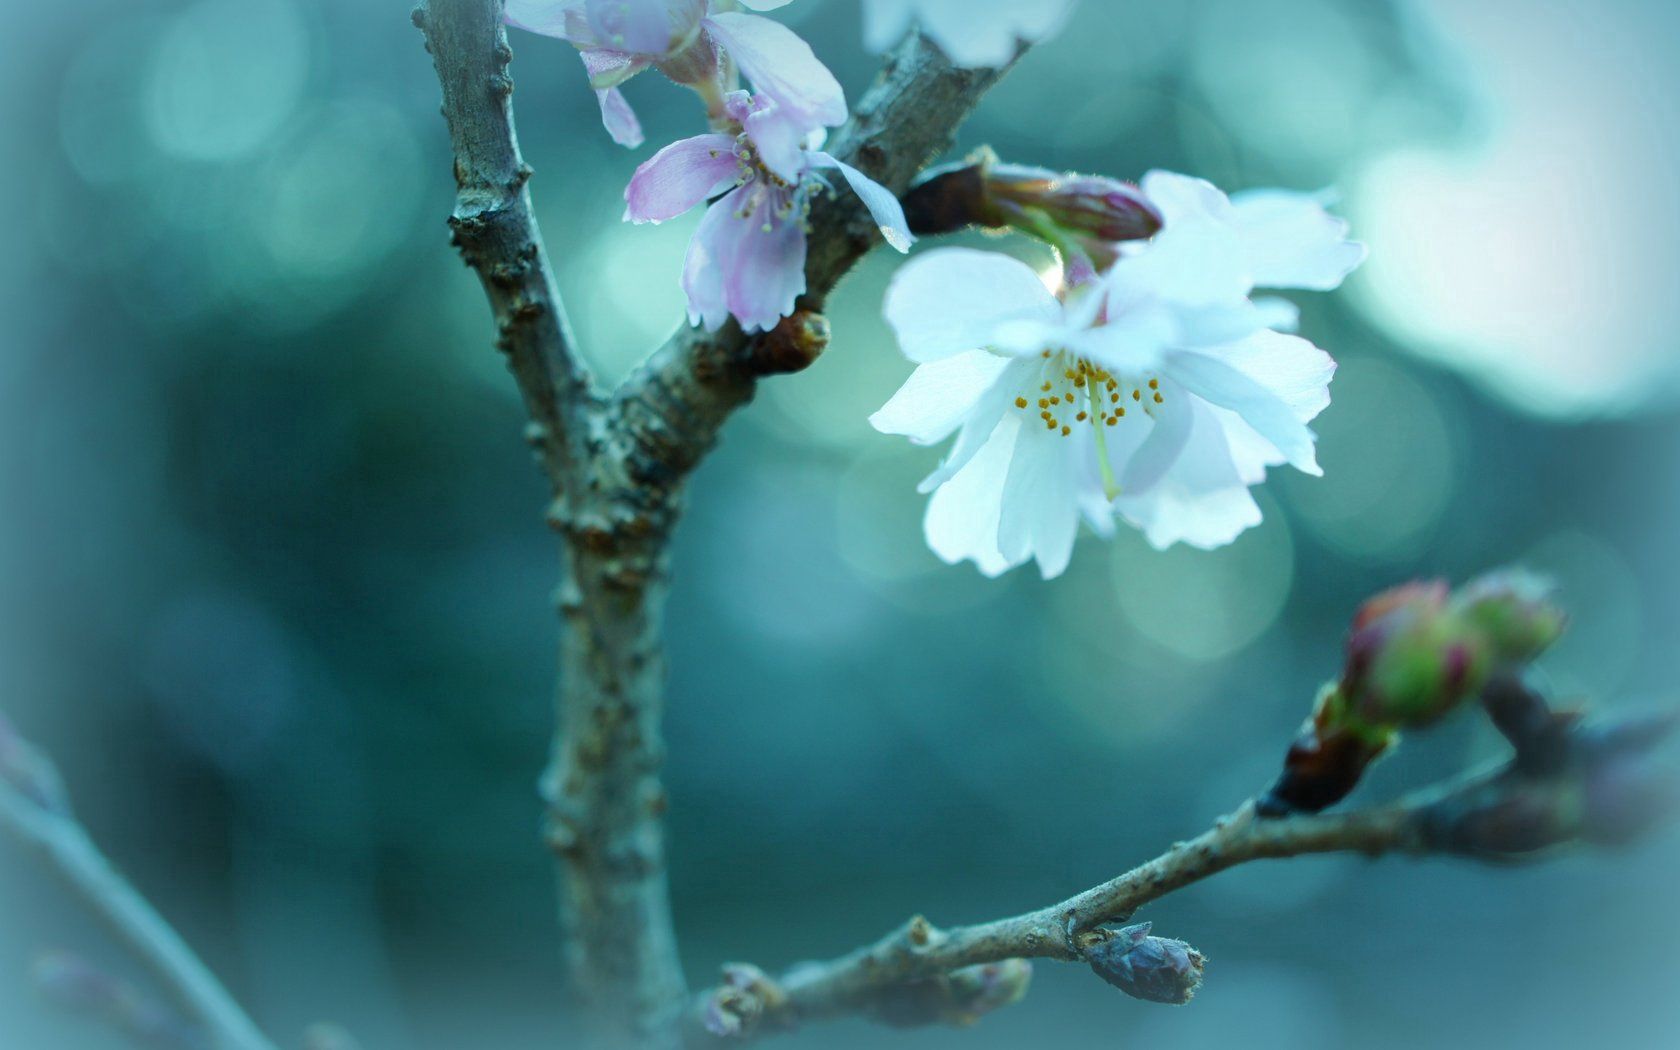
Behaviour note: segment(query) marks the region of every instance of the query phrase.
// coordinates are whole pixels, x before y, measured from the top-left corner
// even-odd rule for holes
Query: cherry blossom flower
[[[739,6],[762,12],[783,6],[790,0],[508,0],[505,18],[510,25],[572,42],[579,50],[599,102],[605,126],[616,142],[632,148],[644,141],[640,124],[618,86],[650,65],[703,95],[714,119],[723,119],[723,98],[733,87],[737,68],[786,117],[798,123],[833,126],[846,119],[845,103],[839,84],[795,33],[775,21],[736,10]]]
[[[1154,172],[1142,184],[1164,225],[1150,241],[1129,247],[1106,274],[1055,296],[1027,265],[1002,254],[955,248],[932,251],[901,268],[886,296],[885,313],[906,355],[920,366],[871,421],[879,430],[930,445],[958,435],[944,462],[921,485],[932,494],[924,527],[930,547],[948,563],[971,559],[989,576],[1035,559],[1046,579],[1066,569],[1082,516],[1098,536],[1112,536],[1117,517],[1135,525],[1158,549],[1180,542],[1207,549],[1228,543],[1262,517],[1249,489],[1282,463],[1316,475],[1315,437],[1307,425],[1328,403],[1334,361],[1306,340],[1274,330],[1293,326],[1294,308],[1278,300],[1247,298],[1254,286],[1332,288],[1363,256],[1363,247],[1345,241],[1345,226],[1306,196],[1269,192],[1231,200],[1205,182]]]
[[[1060,30],[1074,4],[1074,0],[863,0],[865,44],[873,51],[884,52],[899,42],[914,23],[918,25],[956,65],[964,68],[1001,67],[1013,59],[1020,42],[1038,42]]]
[[[682,278],[691,322],[716,330],[732,314],[747,332],[769,329],[793,310],[796,299],[805,289],[806,219],[812,197],[828,188],[818,171],[836,168],[873,215],[887,242],[905,252],[912,240],[899,202],[889,191],[854,168],[819,150],[821,128],[800,129],[774,102],[741,91],[726,98],[726,111],[739,132],[700,135],[670,144],[638,168],[625,192],[627,221],[656,223],[676,216],[720,193],[725,194],[710,205],[690,244]]]

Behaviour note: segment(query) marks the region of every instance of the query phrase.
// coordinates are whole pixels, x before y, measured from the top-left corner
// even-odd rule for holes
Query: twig
[[[215,1050],[275,1050],[273,1046],[227,990],[168,923],[107,860],[67,807],[54,769],[44,757],[10,733],[8,726],[0,719],[0,824],[23,844],[37,852],[74,892],[151,971],[209,1036]]]
[[[563,539],[564,571],[556,599],[564,621],[555,736],[543,786],[549,806],[548,838],[559,864],[568,967],[574,987],[619,1033],[629,1028],[651,1044],[671,1044],[686,995],[671,921],[664,860],[661,720],[664,679],[662,615],[670,538],[681,511],[684,484],[731,412],[749,399],[759,376],[803,368],[827,344],[827,323],[817,312],[830,289],[879,238],[874,224],[850,195],[832,195],[812,211],[806,293],[799,312],[772,333],[748,340],[732,323],[715,335],[682,328],[609,400],[596,399],[575,359],[560,300],[541,245],[514,136],[501,0],[427,0],[416,13],[442,84],[460,190],[451,224],[463,256],[480,274],[531,418],[530,432],[556,494],[548,519]],[[931,156],[949,146],[955,129],[1003,71],[957,71],[929,44],[914,38],[898,51],[834,140],[832,152],[899,192]]]
[[[507,70],[513,56],[502,23],[502,0],[429,0],[413,11],[413,23],[423,31],[442,88],[444,113],[451,135],[458,194],[449,222],[453,241],[466,263],[478,273],[495,316],[498,347],[506,354],[531,420],[530,437],[555,487],[563,485],[569,461],[580,455],[591,397],[589,376],[577,356],[576,345],[525,186],[532,172],[520,154],[511,103],[513,84]]]

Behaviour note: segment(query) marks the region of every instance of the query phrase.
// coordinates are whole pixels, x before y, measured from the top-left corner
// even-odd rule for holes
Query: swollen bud
[[[1481,636],[1487,647],[1489,658],[1498,665],[1521,665],[1532,661],[1559,638],[1567,625],[1567,616],[1553,600],[1555,588],[1550,580],[1521,569],[1506,569],[1485,574],[1462,587],[1454,599],[1455,611],[1465,627]]]
[[[750,964],[733,963],[723,967],[722,983],[705,996],[700,1007],[700,1023],[710,1033],[721,1038],[744,1037],[751,1034],[766,1014],[774,1014],[787,1006],[787,998],[780,986],[759,968]]]
[[[1183,941],[1150,935],[1151,923],[1145,922],[1111,931],[1109,936],[1086,949],[1085,956],[1093,971],[1105,981],[1136,998],[1153,1002],[1180,1005],[1188,1003],[1201,983],[1205,957]]]
[[[1161,217],[1136,186],[1110,177],[1061,172],[1039,167],[1001,163],[989,149],[982,149],[964,162],[932,172],[906,193],[903,203],[911,229],[918,235],[951,232],[973,225],[997,229],[1014,228],[1051,244],[1064,252],[1081,254],[1099,270],[1117,259],[1119,243],[1148,239],[1161,229]]]
[[[1487,658],[1484,646],[1454,614],[1447,585],[1441,581],[1407,583],[1368,600],[1356,614],[1348,640],[1340,690],[1347,699],[1350,714],[1373,726],[1419,727],[1437,720],[1478,689],[1486,672]]]

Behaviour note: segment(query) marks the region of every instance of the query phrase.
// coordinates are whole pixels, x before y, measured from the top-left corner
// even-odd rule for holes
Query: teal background
[[[959,153],[987,142],[1010,160],[1131,177],[1159,165],[1226,186],[1338,187],[1373,261],[1338,294],[1300,294],[1303,332],[1343,362],[1319,430],[1325,479],[1278,475],[1260,490],[1266,524],[1214,554],[1084,538],[1065,578],[984,580],[925,551],[914,484],[938,455],[874,433],[865,421],[908,372],[877,313],[897,256],[874,253],[832,298],[833,347],[809,372],[766,383],[698,474],[675,554],[669,723],[672,887],[691,982],[738,958],[773,968],[843,951],[918,912],[951,924],[1037,907],[1110,876],[1196,830],[1268,781],[1360,598],[1397,580],[1523,562],[1558,576],[1577,625],[1542,668],[1555,691],[1613,709],[1673,699],[1680,674],[1680,418],[1676,418],[1680,19],[1666,4],[1317,0],[1161,4],[1085,0],[1071,28],[1022,62],[961,133]],[[0,708],[60,759],[82,816],[111,854],[283,1041],[329,1017],[375,1048],[567,1046],[550,866],[536,836],[556,630],[549,601],[557,563],[516,402],[475,280],[445,243],[453,185],[433,73],[403,5],[342,0],[0,0],[0,201]],[[1500,872],[1443,861],[1319,858],[1250,866],[1180,893],[1142,915],[1210,956],[1207,987],[1183,1010],[1127,1000],[1080,968],[1041,964],[1030,999],[963,1032],[823,1024],[784,1041],[786,1047],[1017,1047],[1031,1043],[1242,1048],[1668,1046],[1678,1041],[1676,835],[1628,851]],[[621,225],[621,189],[639,159],[700,125],[695,101],[650,73],[628,85],[650,143],[633,153],[608,141],[569,46],[516,35],[517,108],[540,215],[587,357],[611,381],[681,323],[680,258],[697,214],[656,228]],[[58,945],[143,977],[28,856],[0,842],[0,1047],[102,1048],[113,1038],[38,1001],[24,979],[33,952]],[[1376,800],[1499,752],[1491,731],[1467,718],[1409,740],[1360,793]],[[857,98],[873,74],[852,2],[799,0],[782,11]],[[1030,243],[974,237],[973,242],[1044,259]]]

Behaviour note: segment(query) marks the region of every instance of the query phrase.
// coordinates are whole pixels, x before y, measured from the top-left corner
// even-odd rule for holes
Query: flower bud
[[[1347,643],[1341,686],[1351,713],[1370,725],[1409,727],[1428,725],[1451,710],[1481,686],[1487,664],[1481,640],[1453,616],[1447,585],[1441,581],[1407,583],[1368,600],[1356,614]]]
[[[202,1029],[186,1022],[169,1009],[129,984],[95,967],[79,956],[65,951],[49,951],[38,956],[30,969],[34,984],[41,994],[63,1008],[100,1019],[133,1038],[140,1045],[208,1050],[210,1043]]]
[[[1486,574],[1461,587],[1453,602],[1457,617],[1467,628],[1482,636],[1492,661],[1499,665],[1525,664],[1533,660],[1558,639],[1567,625],[1567,615],[1552,600],[1555,588],[1550,580],[1521,569],[1507,569]]]
[[[1020,1001],[1028,992],[1032,975],[1032,964],[1026,959],[1010,959],[999,962],[965,967],[937,977],[890,986],[882,990],[870,1007],[875,1020],[896,1027],[917,1027],[935,1024],[966,1026],[974,1024],[985,1014]]]
[[[1093,971],[1107,982],[1134,997],[1153,1002],[1181,1005],[1190,1001],[1201,982],[1205,958],[1185,942],[1150,935],[1151,923],[1145,922],[1110,932],[1110,936],[1086,949],[1085,956]]]
[[[976,225],[995,229],[1014,228],[1045,241],[1068,253],[1081,254],[1100,270],[1117,258],[1119,243],[1147,239],[1161,229],[1161,217],[1135,185],[1111,178],[1054,171],[1039,167],[1001,163],[989,150],[981,150],[964,162],[931,172],[907,192],[902,202],[913,233],[945,233]]]
[[[0,785],[10,786],[41,809],[61,816],[71,812],[68,797],[56,767],[49,758],[18,735],[4,716],[0,714]]]
[[[700,1008],[701,1024],[712,1034],[723,1038],[748,1036],[754,1030],[765,1015],[777,1013],[787,1005],[786,995],[779,985],[759,968],[750,964],[733,963],[723,966],[722,983],[705,996]]]
[[[1284,770],[1277,781],[1259,800],[1256,807],[1262,816],[1274,817],[1296,812],[1318,812],[1344,799],[1357,785],[1365,770],[1391,746],[1396,734],[1390,728],[1368,725],[1349,714],[1346,697],[1333,683],[1321,690],[1312,715],[1302,726],[1285,757]]]

